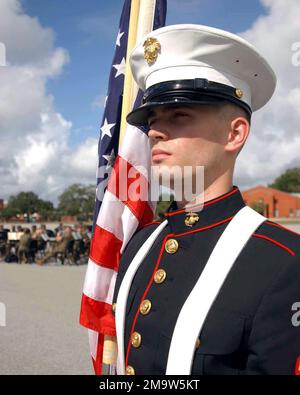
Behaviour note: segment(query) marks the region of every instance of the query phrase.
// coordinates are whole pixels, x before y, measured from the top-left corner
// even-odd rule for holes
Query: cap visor
[[[188,100],[183,98],[179,98],[171,101],[153,102],[149,102],[144,104],[136,109],[132,111],[127,115],[126,119],[129,124],[139,127],[144,126],[148,126],[148,119],[150,114],[152,110],[158,107],[180,107],[187,106],[206,105],[210,105],[215,104],[222,103],[226,102],[226,100],[214,97],[203,97],[203,100]]]

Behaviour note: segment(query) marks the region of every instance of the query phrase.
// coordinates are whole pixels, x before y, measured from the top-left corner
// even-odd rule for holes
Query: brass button
[[[129,365],[126,367],[126,375],[135,375],[135,371],[133,367]]]
[[[131,338],[131,343],[133,347],[138,348],[140,346],[141,342],[141,337],[140,333],[136,332],[133,332]]]
[[[240,98],[240,100],[243,96],[243,91],[241,89],[237,88],[236,90],[235,88],[235,93],[236,97]]]
[[[142,315],[146,315],[150,312],[151,308],[151,301],[147,299],[146,299],[141,303],[140,307],[140,311]]]
[[[199,338],[197,338],[196,343],[196,349],[198,349],[199,348],[201,343]]]
[[[154,279],[155,283],[159,284],[163,283],[166,278],[166,271],[164,269],[161,269],[157,270],[154,276]]]
[[[116,308],[116,303],[113,303],[112,306],[112,310],[115,314]]]
[[[169,254],[173,254],[177,251],[179,246],[177,240],[173,239],[169,239],[169,241],[168,239],[165,245],[165,249]]]

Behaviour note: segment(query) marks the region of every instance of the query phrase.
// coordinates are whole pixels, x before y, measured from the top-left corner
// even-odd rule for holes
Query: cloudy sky
[[[123,1],[118,0],[0,0],[0,43],[4,43],[6,48],[6,67],[0,67],[0,199],[25,190],[33,190],[41,197],[56,202],[59,194],[69,185],[75,182],[94,183],[97,163],[97,144],[107,84]],[[167,24],[182,23],[201,23],[240,34],[258,48],[270,62],[278,77],[277,90],[271,101],[261,110],[254,114],[251,135],[237,163],[235,178],[235,183],[243,189],[259,184],[268,184],[288,167],[300,166],[300,0],[168,0]]]

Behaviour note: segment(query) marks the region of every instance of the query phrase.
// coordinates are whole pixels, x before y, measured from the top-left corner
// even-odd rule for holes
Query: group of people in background
[[[73,227],[61,224],[53,231],[47,229],[45,225],[41,224],[40,226],[33,225],[31,229],[20,226],[12,226],[11,230],[5,229],[3,225],[0,225],[0,257],[7,262],[32,263],[36,263],[42,265],[46,263],[52,258],[64,264],[66,260],[69,264],[87,263],[90,245],[91,231],[88,226],[82,224],[78,224]]]

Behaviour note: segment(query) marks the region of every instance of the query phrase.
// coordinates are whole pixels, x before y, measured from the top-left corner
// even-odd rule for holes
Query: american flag
[[[94,216],[93,236],[91,242],[90,253],[83,290],[80,317],[80,324],[88,328],[91,355],[96,374],[101,374],[103,352],[104,336],[115,336],[114,319],[112,313],[112,301],[117,273],[122,252],[135,231],[153,220],[154,212],[154,206],[149,200],[131,199],[126,192],[137,179],[142,183],[149,185],[147,171],[142,173],[140,169],[150,169],[150,152],[148,139],[146,131],[128,125],[121,146],[119,144],[124,78],[125,72],[128,35],[129,34],[131,1],[125,0],[116,41],[115,52],[110,73],[105,109],[103,116],[98,148],[98,162],[97,189]],[[167,0],[155,0],[155,5],[151,30],[164,26],[166,17]],[[139,104],[141,96],[140,91],[135,101],[135,106]],[[121,174],[121,169],[126,170],[125,177]],[[135,172],[135,177],[129,176],[131,172]],[[120,185],[124,187],[114,188]]]

